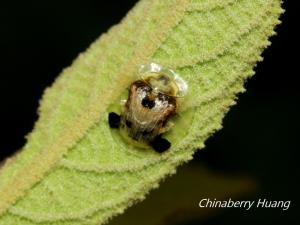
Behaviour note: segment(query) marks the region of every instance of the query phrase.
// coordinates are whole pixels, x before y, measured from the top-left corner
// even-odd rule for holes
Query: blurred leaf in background
[[[201,208],[198,206],[201,199],[207,198],[221,200],[227,200],[230,198],[233,200],[242,199],[246,199],[252,196],[256,191],[258,187],[256,181],[248,177],[240,175],[230,175],[223,172],[217,172],[209,169],[196,163],[191,163],[180,168],[177,173],[172,179],[168,179],[161,184],[159,189],[155,190],[142,202],[127,210],[126,213],[112,220],[108,225],[130,225],[134,224],[153,225],[175,225],[185,223],[189,221],[197,220],[202,221],[216,215],[223,209],[217,208]]]

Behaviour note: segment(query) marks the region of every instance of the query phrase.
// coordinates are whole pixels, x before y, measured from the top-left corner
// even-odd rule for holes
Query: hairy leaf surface
[[[0,225],[31,225],[35,224],[50,225],[63,225],[102,224],[114,215],[122,213],[129,206],[141,199],[165,177],[175,172],[177,166],[191,159],[195,150],[203,148],[205,140],[215,131],[221,128],[222,119],[230,106],[235,103],[236,94],[242,92],[244,80],[254,74],[253,69],[261,57],[262,50],[269,45],[268,38],[274,34],[274,26],[279,23],[278,17],[282,13],[281,2],[276,0],[141,0],[118,25],[113,27],[90,46],[88,50],[80,55],[69,68],[65,69],[52,86],[46,90],[39,107],[39,118],[22,151],[7,161],[0,171]],[[151,150],[142,150],[130,145],[121,138],[117,130],[110,130],[107,120],[109,111],[120,111],[119,101],[126,96],[126,89],[130,83],[137,79],[139,65],[149,62],[155,62],[176,70],[188,83],[190,89],[173,121],[175,125],[166,136],[172,143],[171,149],[161,155]]]

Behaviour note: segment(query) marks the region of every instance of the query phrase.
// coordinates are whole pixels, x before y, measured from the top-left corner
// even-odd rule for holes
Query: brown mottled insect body
[[[170,117],[175,114],[177,106],[175,97],[167,95],[163,93],[157,92],[150,86],[144,81],[139,80],[132,83],[129,89],[129,94],[127,102],[126,102],[124,111],[121,116],[121,128],[125,129],[130,137],[138,141],[142,141],[148,143],[152,142],[156,137],[166,131],[166,125]]]
[[[183,79],[177,74],[173,70],[165,68],[155,63],[151,63],[146,65],[142,65],[140,69],[140,78],[132,83],[129,87],[128,97],[122,111],[120,116],[115,113],[109,113],[109,124],[111,128],[119,128],[125,138],[129,137],[130,141],[140,146],[140,143],[152,146],[152,148],[158,152],[162,152],[170,148],[171,144],[168,140],[161,137],[170,127],[168,121],[176,113],[178,106],[178,97],[183,97],[187,90],[187,85]]]

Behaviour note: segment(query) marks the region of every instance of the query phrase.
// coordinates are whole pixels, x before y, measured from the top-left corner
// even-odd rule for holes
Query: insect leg
[[[159,136],[155,137],[150,143],[151,146],[156,152],[161,153],[165,152],[167,150],[171,147],[171,143],[166,139],[162,138],[160,134]]]
[[[108,116],[108,121],[111,128],[119,128],[121,119],[120,115],[117,114],[113,112],[110,112]]]

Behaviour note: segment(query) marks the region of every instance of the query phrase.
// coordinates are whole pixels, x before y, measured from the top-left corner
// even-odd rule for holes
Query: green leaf
[[[65,69],[52,86],[46,90],[39,108],[39,118],[22,151],[5,163],[0,172],[0,224],[10,225],[49,224],[61,225],[102,224],[114,215],[122,213],[127,207],[140,200],[166,176],[174,173],[177,166],[191,159],[195,150],[204,147],[204,142],[212,133],[221,128],[222,118],[234,101],[236,94],[243,91],[243,82],[254,73],[253,68],[257,61],[261,60],[260,54],[269,43],[268,38],[274,34],[274,26],[279,23],[278,17],[282,12],[280,0],[141,0],[128,14],[120,24],[113,27],[108,33],[101,36],[85,53],[81,54],[69,68]],[[158,154],[150,150],[141,150],[130,145],[122,139],[117,131],[110,129],[107,123],[107,114],[112,110],[120,110],[119,103],[130,83],[137,79],[137,72],[139,65],[152,61],[173,68],[188,82],[189,91],[181,107],[179,114],[174,120],[175,126],[167,135],[173,147],[165,153]]]

